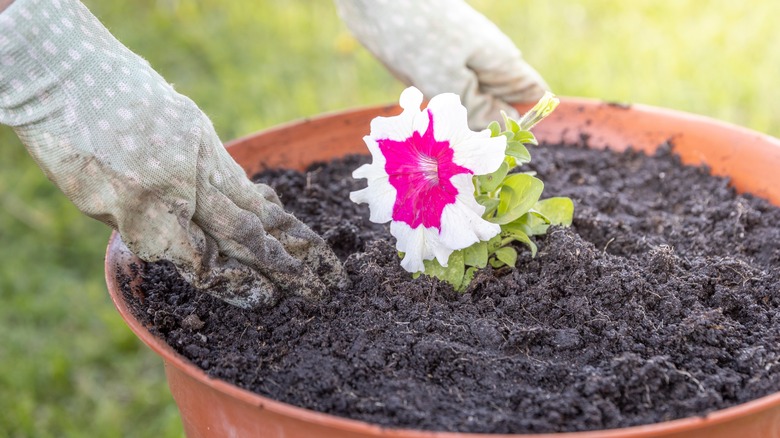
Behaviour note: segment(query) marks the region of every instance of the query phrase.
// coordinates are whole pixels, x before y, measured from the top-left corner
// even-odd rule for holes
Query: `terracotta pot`
[[[702,117],[638,105],[627,107],[579,99],[564,99],[557,111],[535,129],[536,136],[545,141],[577,143],[586,137],[591,147],[622,149],[628,145],[650,152],[664,141],[672,140],[676,150],[687,163],[707,162],[716,174],[730,176],[738,190],[752,192],[780,206],[780,141],[762,134]],[[118,310],[132,330],[163,359],[171,391],[180,409],[185,431],[189,437],[347,438],[366,437],[496,438],[509,436],[427,432],[392,429],[306,410],[259,396],[222,381],[213,379],[151,334],[129,311],[118,286],[117,273],[126,269],[133,258],[116,234],[109,241],[105,265],[108,288]],[[250,174],[267,167],[303,168],[311,162],[366,151],[361,139],[368,132],[370,120],[375,116],[397,114],[399,109],[393,106],[354,110],[288,124],[235,141],[228,145],[230,152]],[[780,437],[780,392],[756,400],[706,415],[651,425],[604,431],[535,435],[510,435],[515,438],[525,437],[548,438],[670,437],[689,438]]]

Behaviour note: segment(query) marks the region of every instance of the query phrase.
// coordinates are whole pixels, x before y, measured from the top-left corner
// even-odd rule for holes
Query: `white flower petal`
[[[378,164],[384,167],[386,161],[376,140],[369,136],[364,136],[363,139],[372,157],[374,164]]]
[[[465,138],[456,144],[451,145],[454,150],[453,162],[472,171],[476,175],[482,175],[491,173],[497,170],[505,158],[507,141],[505,136],[500,136],[491,138],[489,131],[482,131]]]
[[[400,96],[399,101],[400,106],[405,110],[415,110],[419,111],[421,105],[423,100],[423,93],[418,89],[416,87],[410,86],[403,91]]]
[[[371,137],[378,139],[387,139],[397,141],[403,141],[411,135],[412,131],[412,122],[414,115],[405,113],[398,116],[390,117],[376,117],[371,122]]]
[[[474,191],[475,189],[472,176],[468,174],[461,174],[451,177],[450,181],[457,191],[456,199],[476,214],[481,217],[486,208],[477,202],[474,196]]]
[[[401,261],[401,265],[406,271],[411,273],[422,272],[424,271],[424,266],[421,257],[407,253]]]
[[[477,203],[473,195],[473,184],[469,175],[457,175],[450,180],[458,191],[455,203],[447,205],[442,212],[440,242],[447,247],[456,250],[466,248],[480,241],[486,241],[500,233],[500,226],[484,220],[481,216],[486,208]]]
[[[372,156],[372,162],[361,166],[352,173],[352,177],[356,179],[364,178],[368,180],[369,185],[376,179],[388,178],[388,175],[385,169],[386,164],[386,160],[379,147],[376,141],[367,136],[363,138]]]
[[[403,141],[412,135],[413,123],[415,116],[421,113],[420,108],[423,98],[421,92],[413,87],[409,87],[402,93],[399,102],[404,111],[400,115],[389,117],[377,117],[372,120],[370,126],[370,138],[377,139],[387,139],[397,141]]]
[[[401,265],[406,271],[414,273],[424,271],[423,258],[432,259],[433,255],[428,249],[425,242],[425,227],[419,226],[413,230],[407,223],[393,221],[391,224],[390,230],[392,235],[397,239],[396,247],[398,251],[405,253]]]
[[[453,161],[457,164],[470,170],[477,175],[481,175],[493,172],[498,169],[505,156],[507,139],[503,136],[491,138],[489,129],[478,132],[470,130],[467,123],[467,109],[461,104],[459,96],[451,93],[444,93],[432,98],[427,107],[433,113],[434,125],[434,136],[437,141],[449,141],[451,147],[454,151]],[[419,130],[415,123],[415,130]]]
[[[467,119],[467,110],[462,104],[458,95],[451,93],[444,93],[436,96],[431,99],[427,107],[433,114],[434,124],[434,138],[438,141],[448,141],[451,143],[458,143],[470,135],[475,133],[468,128]]]
[[[364,164],[357,169],[352,173],[353,178],[358,179],[367,179],[370,181],[384,177],[388,175],[381,166],[377,166],[372,163],[370,164]]]
[[[367,203],[369,206],[370,214],[369,221],[376,223],[385,223],[392,220],[392,213],[397,193],[396,189],[389,183],[386,173],[384,178],[374,179],[366,188],[350,193],[350,199],[356,203]]]
[[[439,263],[442,267],[448,267],[448,260],[454,249],[449,248],[441,243],[440,235],[437,235],[434,241],[437,244],[432,248],[436,258]]]
[[[421,135],[425,133],[428,128],[429,122],[429,117],[427,111],[423,111],[422,113],[416,114],[413,120],[413,130],[417,132]],[[437,123],[434,119],[434,130],[437,129]]]
[[[447,205],[443,210],[441,222],[441,232],[439,238],[440,243],[454,250],[464,249],[480,241],[486,241],[500,233],[500,226],[489,222],[483,219],[460,201],[456,201],[455,203]]]
[[[419,272],[424,271],[424,265],[423,260],[432,260],[435,256],[440,264],[445,267],[452,250],[441,244],[439,237],[439,231],[435,228],[428,228],[421,226],[413,229],[403,222],[392,222],[390,229],[391,233],[397,240],[396,246],[397,250],[404,253],[404,257],[401,263],[402,267],[409,272]]]

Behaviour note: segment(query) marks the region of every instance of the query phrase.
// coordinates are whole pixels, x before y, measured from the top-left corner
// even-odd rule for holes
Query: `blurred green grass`
[[[81,215],[38,170],[10,129],[0,126],[0,367],[0,437],[84,436],[173,437],[182,435],[178,414],[166,387],[161,362],[136,340],[116,314],[105,291],[101,261],[109,229]],[[557,93],[673,108],[718,118],[774,135],[780,136],[780,89],[775,84],[780,62],[780,47],[775,42],[780,35],[771,17],[780,16],[780,3],[755,0],[742,2],[689,0],[672,2],[601,0],[586,2],[566,0],[507,2],[476,0],[470,3],[493,20],[512,38]],[[395,101],[402,87],[350,37],[330,2],[298,0],[246,2],[147,0],[132,2],[101,2],[89,0],[87,4],[120,40],[145,58],[183,93],[191,97],[208,113],[225,141],[285,121],[339,109]]]

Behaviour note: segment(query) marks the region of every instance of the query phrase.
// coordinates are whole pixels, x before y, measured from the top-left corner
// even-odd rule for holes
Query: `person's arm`
[[[1,12],[7,8],[13,1],[14,0],[0,0],[0,12]]]
[[[170,260],[191,284],[229,302],[246,307],[271,303],[284,293],[316,296],[346,280],[339,261],[321,237],[284,210],[272,188],[252,184],[222,145],[209,120],[191,100],[176,92],[148,63],[125,47],[77,0],[44,1],[36,0],[16,0],[0,14],[0,123],[11,126],[44,172],[82,212],[117,229],[130,250],[145,261]]]
[[[461,0],[428,0],[424,1],[402,0],[385,1],[363,0],[335,0],[341,17],[358,40],[406,85],[414,85],[429,98],[447,92],[458,94],[469,112],[469,123],[474,130],[484,128],[491,120],[501,120],[500,111],[504,109],[511,117],[518,117],[509,102],[536,102],[549,88],[538,72],[525,62],[515,44],[489,20]]]

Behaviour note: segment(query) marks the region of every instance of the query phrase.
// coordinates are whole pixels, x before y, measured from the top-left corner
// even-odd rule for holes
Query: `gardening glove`
[[[118,230],[127,247],[143,261],[170,260],[189,283],[235,305],[250,307],[272,303],[285,292],[318,297],[327,287],[343,285],[346,277],[338,259],[319,236],[284,210],[271,187],[253,184],[225,150],[209,120],[192,101],[177,92],[141,58],[119,43],[78,0],[16,0],[0,16],[0,124],[10,124],[44,172],[82,212]]]
[[[517,111],[508,103],[515,102],[536,102],[549,88],[537,71],[524,61],[520,52],[510,39],[490,21],[461,0],[428,0],[424,1],[402,0],[335,0],[340,15],[355,37],[397,77],[406,85],[414,85],[429,98],[442,93],[451,92],[460,95],[462,103],[468,110],[469,124],[472,129],[483,129],[493,120],[500,120],[500,110],[505,111],[510,117],[518,118]]]

